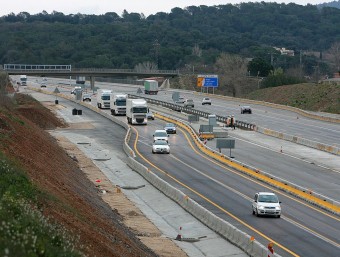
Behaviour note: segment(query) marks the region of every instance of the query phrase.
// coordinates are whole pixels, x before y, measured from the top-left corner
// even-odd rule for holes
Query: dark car
[[[165,131],[166,129],[167,134],[176,134],[176,126],[172,123],[167,123],[164,128]]]

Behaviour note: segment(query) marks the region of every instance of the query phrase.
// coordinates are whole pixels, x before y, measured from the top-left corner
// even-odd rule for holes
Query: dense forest
[[[336,42],[340,41],[340,9],[329,7],[318,8],[314,5],[303,6],[292,3],[288,4],[280,3],[250,3],[232,4],[214,6],[189,6],[184,9],[178,8],[173,8],[170,13],[160,12],[146,17],[142,14],[125,12],[121,15],[111,12],[101,15],[84,15],[79,13],[68,15],[55,11],[50,14],[44,11],[34,15],[24,12],[17,14],[13,13],[0,17],[0,63],[53,64],[70,64],[74,67],[132,68],[141,63],[152,62],[160,69],[181,69],[193,65],[205,67],[214,64],[221,53],[237,54],[245,58],[262,58],[275,67],[287,68],[291,65],[301,65],[301,61],[310,64],[305,66],[307,74],[313,72],[313,67],[323,59],[323,53],[327,52]],[[294,50],[295,58],[282,57],[273,47],[284,48]],[[304,55],[305,52],[319,53],[312,58]]]

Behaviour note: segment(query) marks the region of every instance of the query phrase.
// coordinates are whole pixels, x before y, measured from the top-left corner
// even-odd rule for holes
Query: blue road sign
[[[198,75],[198,86],[203,87],[218,87],[218,75]]]

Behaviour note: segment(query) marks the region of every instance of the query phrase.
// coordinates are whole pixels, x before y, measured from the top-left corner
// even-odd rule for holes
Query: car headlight
[[[281,210],[281,208],[282,207],[278,206],[274,208],[277,210]]]
[[[263,210],[264,208],[264,206],[259,206],[258,209]]]

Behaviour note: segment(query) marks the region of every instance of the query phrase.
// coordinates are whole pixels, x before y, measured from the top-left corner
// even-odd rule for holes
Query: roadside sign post
[[[214,93],[214,88],[217,88],[218,86],[218,75],[198,75],[197,78],[197,86],[200,87],[201,87],[201,93],[204,92],[204,88],[208,89],[206,90],[207,94],[208,92],[209,87],[212,87],[213,91],[213,95]]]
[[[227,138],[217,138],[216,143],[216,148],[218,148],[221,154],[221,149],[224,148],[229,148],[230,150],[230,156],[228,157],[233,158],[234,158],[231,154],[231,149],[234,148],[235,148],[235,139]]]
[[[56,94],[55,104],[58,104],[57,94],[61,93],[60,92],[58,88],[57,86],[53,92]]]

